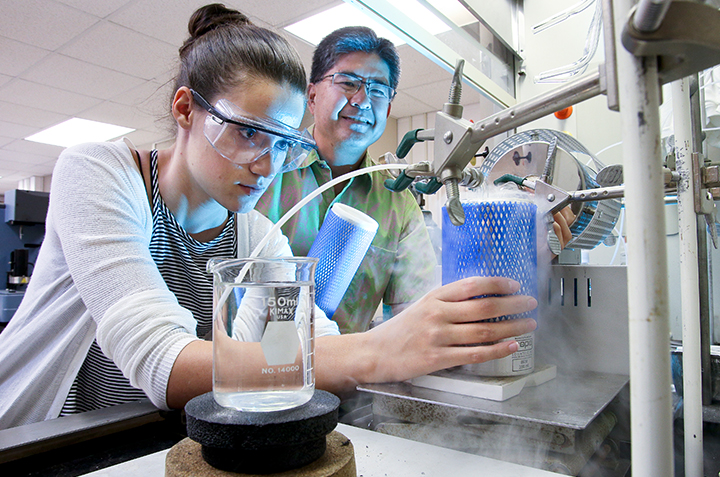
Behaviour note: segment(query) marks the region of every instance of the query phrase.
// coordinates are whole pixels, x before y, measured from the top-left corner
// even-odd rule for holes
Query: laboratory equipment
[[[442,280],[444,284],[473,276],[498,276],[510,278],[520,283],[520,294],[537,298],[537,240],[536,233],[537,207],[530,197],[519,197],[515,194],[506,193],[481,200],[464,201],[462,205],[467,219],[463,225],[455,227],[450,222],[446,210],[443,210],[443,233]],[[457,370],[475,376],[512,376],[530,374],[534,368],[534,333],[531,332],[515,338],[519,345],[518,351],[504,358],[481,363],[463,365]],[[502,316],[489,321],[522,318],[536,318],[536,310],[517,315]]]
[[[10,291],[16,291],[24,289],[28,282],[29,276],[28,249],[14,249],[10,255],[10,269],[7,273],[7,280],[6,289]]]
[[[188,437],[170,449],[166,470],[166,475],[183,475],[189,465],[193,465],[193,475],[218,475],[218,471],[269,474],[299,469],[325,459],[317,465],[324,473],[306,475],[354,475],[354,452],[342,444],[348,440],[333,430],[337,424],[340,400],[330,393],[315,389],[314,359],[315,271],[318,259],[310,257],[290,257],[260,258],[242,259],[211,259],[206,267],[213,275],[214,292],[213,333],[213,391],[193,398],[185,406]],[[329,468],[342,469],[343,473],[328,473]],[[252,349],[262,353],[248,353]],[[332,452],[326,452],[329,443]]]
[[[602,28],[602,0],[594,0],[595,8],[591,22],[588,29],[589,33],[581,56],[573,63],[540,73],[535,78],[535,83],[559,83],[570,79],[585,72],[591,60],[596,53],[599,42],[600,32]],[[570,9],[560,13],[533,28],[533,32],[537,33],[558,23],[568,18],[572,15],[587,8],[591,2],[584,1]]]
[[[315,274],[316,292],[316,303],[324,311],[328,318],[332,317],[363,259],[374,238],[378,228],[378,223],[370,216],[354,208],[341,203],[336,203],[331,206],[315,239],[308,253],[308,257],[314,257],[319,260]]]
[[[627,409],[617,404],[617,396],[626,390],[628,367],[627,297],[625,267],[604,267],[581,265],[579,259],[569,265],[546,266],[547,272],[536,276],[539,307],[537,311],[538,328],[529,341],[518,337],[524,351],[533,351],[533,372],[498,372],[502,364],[514,362],[512,357],[493,362],[444,370],[393,385],[368,385],[361,388],[373,395],[373,409],[379,431],[410,438],[576,476],[599,446],[627,416]],[[603,187],[597,181],[598,171],[605,171],[600,177],[604,184],[610,184],[623,174],[615,168],[608,169],[576,140],[561,132],[549,130],[530,130],[511,136],[494,147],[476,170],[481,171],[484,181],[474,181],[470,186],[487,194],[516,194],[535,205],[539,221],[533,229],[532,244],[537,246],[537,261],[549,261],[549,252],[559,253],[557,240],[549,225],[551,214],[565,206],[570,206],[577,217],[570,227],[573,237],[566,247],[592,250],[612,234],[621,209],[622,185]],[[443,222],[443,233],[457,234],[459,230],[474,229],[477,235],[497,230],[482,230],[474,213],[462,199],[463,223],[455,226],[448,211]],[[504,253],[522,252],[525,260],[535,255],[516,237],[505,244]],[[444,244],[443,267],[463,269],[465,257],[450,257]],[[463,181],[459,181],[459,197],[472,196],[462,188]],[[514,255],[511,260],[497,260],[496,263],[511,263],[522,258]],[[467,244],[482,239],[468,236],[462,241]],[[488,374],[482,366],[495,368]]]
[[[545,199],[539,202],[541,211],[545,213],[558,209],[564,191],[587,191],[589,201],[581,201],[577,193],[561,205],[569,205],[576,218],[570,226],[573,237],[565,247],[572,249],[592,249],[598,246],[611,234],[619,216],[621,205],[615,198],[623,196],[621,190],[614,191],[615,195],[610,197],[597,181],[597,176],[600,171],[607,170],[605,165],[600,161],[578,141],[566,133],[544,129],[532,129],[514,135],[497,145],[483,162],[479,168],[488,182],[494,182],[504,177],[503,182],[509,180],[507,174],[527,179],[531,181],[537,180],[545,185],[554,186],[562,191],[546,191]],[[547,201],[547,194],[555,194],[553,202]],[[536,193],[545,193],[545,188]]]
[[[5,222],[11,225],[25,225],[44,224],[46,219],[47,211],[49,204],[49,193],[37,191],[30,191],[18,189],[14,189],[5,192],[4,198],[5,202]]]
[[[504,442],[497,434],[510,423],[520,426],[520,439],[511,442],[514,453],[501,453],[503,458],[518,458],[517,443],[544,442],[545,468],[576,476],[586,457],[616,424],[630,423],[633,474],[670,476],[673,471],[670,371],[663,198],[669,185],[681,189],[688,179],[698,185],[695,194],[695,214],[712,215],[702,201],[711,182],[703,176],[711,172],[694,165],[682,175],[663,169],[655,151],[659,151],[659,85],[674,81],[720,63],[720,11],[697,2],[641,1],[635,10],[631,1],[602,2],[606,62],[595,72],[473,123],[463,119],[459,95],[462,60],[458,62],[449,100],[435,118],[434,129],[409,131],[399,146],[398,155],[403,156],[415,142],[434,140],[433,161],[412,165],[386,186],[396,191],[416,181],[426,194],[446,186],[448,215],[453,225],[461,225],[467,220],[460,200],[460,187],[468,173],[467,166],[487,139],[603,93],[607,96],[608,108],[620,112],[623,120],[624,185],[602,177],[594,179],[602,187],[583,189],[558,187],[540,177],[517,174],[505,178],[539,197],[538,207],[552,212],[571,203],[600,203],[624,196],[629,243],[627,268],[578,265],[553,265],[547,281],[541,288],[540,320],[549,310],[555,318],[543,321],[537,331],[550,339],[538,338],[538,347],[547,343],[550,351],[567,351],[563,363],[574,363],[576,370],[559,368],[553,386],[541,385],[502,403],[416,387],[406,383],[362,387],[374,395],[374,412],[398,421],[381,424],[389,432],[398,435],[423,428],[427,439],[439,444],[453,440],[469,452],[507,451],[505,445],[481,449],[481,443]],[[596,390],[608,391],[596,401],[583,393],[602,382]],[[702,448],[697,435],[686,433],[686,447]],[[631,395],[625,397],[628,374],[634,386]],[[568,419],[568,405],[582,402],[589,406],[573,408]],[[546,434],[570,430],[567,439]],[[625,408],[613,405],[629,400],[632,414]],[[528,155],[520,151],[515,159],[520,160]],[[568,448],[557,446],[555,442],[567,442]],[[694,299],[683,292],[683,299]],[[534,426],[536,433],[526,432]]]
[[[334,429],[337,425],[337,416],[340,399],[330,393],[318,390],[305,405],[282,411],[272,412],[233,412],[219,405],[210,392],[194,398],[185,406],[188,437],[174,446],[168,454],[166,465],[166,476],[185,476],[190,465],[194,476],[234,475],[238,473],[251,475],[295,472],[299,475],[318,476],[356,477],[353,448],[348,439]]]
[[[317,258],[288,258],[212,259],[208,262],[208,269],[213,275],[214,288],[213,373],[213,395],[220,405],[241,411],[261,412],[281,410],[299,406],[309,401],[313,394],[315,382],[313,361],[315,304],[314,274]],[[260,347],[263,357],[258,360],[249,359],[247,351],[251,347]]]

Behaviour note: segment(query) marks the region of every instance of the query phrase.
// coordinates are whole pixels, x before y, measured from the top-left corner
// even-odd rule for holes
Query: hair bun
[[[188,26],[188,30],[190,35],[189,42],[223,25],[231,24],[236,25],[251,25],[252,23],[248,17],[242,13],[236,10],[227,8],[223,4],[215,3],[201,7],[194,12],[189,21]]]

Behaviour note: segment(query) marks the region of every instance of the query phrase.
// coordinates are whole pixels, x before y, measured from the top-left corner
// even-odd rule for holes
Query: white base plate
[[[432,374],[413,378],[409,382],[416,386],[442,391],[488,399],[496,401],[504,401],[520,393],[524,387],[537,386],[555,378],[557,373],[557,367],[553,365],[536,366],[533,372],[527,375],[506,377],[489,377],[468,375],[452,370],[442,370]]]

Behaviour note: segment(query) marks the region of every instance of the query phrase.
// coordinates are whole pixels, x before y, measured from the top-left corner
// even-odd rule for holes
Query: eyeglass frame
[[[321,82],[332,77],[331,84],[336,87],[335,78],[336,75],[343,75],[352,78],[357,78],[361,85],[365,85],[365,92],[368,98],[387,100],[388,104],[392,102],[397,93],[396,89],[382,82],[369,80],[352,73],[342,72],[336,72],[322,77],[319,82]],[[370,85],[378,85],[387,87],[393,94],[388,98],[380,98],[376,96],[371,96],[369,93],[369,89]],[[343,93],[353,95],[360,91],[361,86],[358,86],[357,90],[351,93],[343,91]]]

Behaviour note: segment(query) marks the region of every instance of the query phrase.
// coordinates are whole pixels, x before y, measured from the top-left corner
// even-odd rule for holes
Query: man
[[[399,56],[390,40],[377,37],[373,30],[365,27],[347,27],[336,30],[323,39],[314,52],[308,91],[308,107],[316,122],[311,130],[320,151],[313,153],[297,170],[277,176],[273,183],[255,208],[276,222],[295,204],[319,186],[343,174],[376,164],[366,151],[384,132],[400,74]],[[283,232],[289,238],[294,254],[306,256],[332,203],[339,202],[351,206],[369,215],[379,223],[378,232],[333,317],[343,333],[366,331],[381,302],[395,314],[433,288],[436,259],[420,208],[410,191],[391,192],[384,188],[384,181],[392,176],[385,170],[355,177],[328,190],[309,203],[283,226]]]

